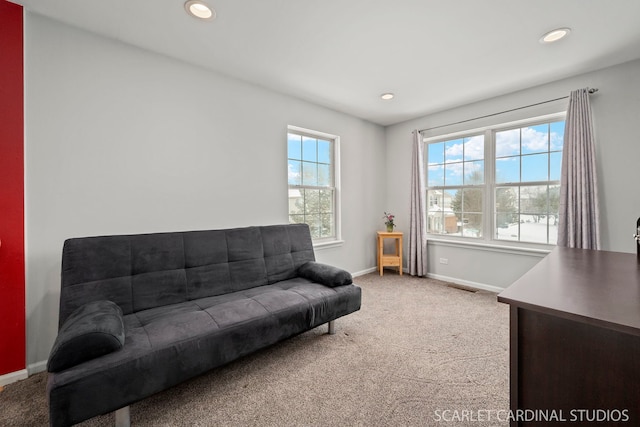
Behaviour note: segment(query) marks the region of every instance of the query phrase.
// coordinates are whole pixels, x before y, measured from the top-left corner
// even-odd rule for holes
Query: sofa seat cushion
[[[359,310],[361,302],[361,289],[354,285],[339,286],[332,288],[313,282],[307,279],[298,277],[290,280],[279,282],[278,286],[285,290],[299,294],[309,302],[310,308],[309,319],[310,327],[316,327],[329,321],[355,311]]]
[[[260,287],[146,310],[123,316],[125,331],[125,342],[121,350],[86,362],[49,377],[50,402],[58,407],[72,407],[68,412],[79,416],[76,422],[86,415],[109,412],[137,401],[176,384],[255,351],[357,310],[361,301],[360,288],[354,285],[330,288],[299,277]],[[98,400],[90,396],[102,396]]]

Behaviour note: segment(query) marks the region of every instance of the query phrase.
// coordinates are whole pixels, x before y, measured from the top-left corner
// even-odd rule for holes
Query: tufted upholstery
[[[66,426],[118,409],[242,356],[358,310],[361,302],[361,289],[351,283],[351,275],[346,271],[316,263],[308,226],[302,224],[241,228],[237,229],[80,238],[66,240],[63,249],[60,312],[61,332],[70,325],[66,321],[72,313],[104,300],[115,302],[120,307],[124,329],[124,345],[119,349],[50,372],[47,384],[51,426]]]
[[[86,303],[95,300],[110,299],[118,304],[125,315],[154,307],[182,302],[256,287],[295,277],[297,268],[308,261],[315,260],[312,243],[306,224],[294,224],[221,230],[96,237],[70,239],[65,242],[63,250],[60,326],[74,310]]]

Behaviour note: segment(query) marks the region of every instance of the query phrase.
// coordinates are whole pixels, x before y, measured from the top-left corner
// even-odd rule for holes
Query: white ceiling
[[[581,73],[640,58],[640,0],[522,0],[206,0],[218,13],[214,21],[199,21],[185,13],[184,0],[12,0],[32,12],[124,42],[186,61],[249,82],[384,125],[392,124],[427,114]],[[572,31],[569,37],[555,44],[542,46],[538,41],[542,34],[557,27],[570,27]],[[395,99],[383,102],[379,96],[384,92],[396,93]]]

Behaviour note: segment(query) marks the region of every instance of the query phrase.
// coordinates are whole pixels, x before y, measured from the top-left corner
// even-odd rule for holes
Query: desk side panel
[[[638,336],[511,306],[513,310],[517,310],[517,337],[511,340],[517,339],[516,359],[517,383],[516,408],[546,411],[553,410],[561,411],[566,421],[557,424],[562,425],[569,421],[579,421],[581,416],[614,415],[614,411],[624,411],[629,420],[620,425],[640,425],[640,409],[638,403],[640,392],[640,340]],[[536,423],[521,423],[517,425],[536,425]],[[578,410],[589,410],[588,414]],[[617,423],[604,423],[609,426]]]

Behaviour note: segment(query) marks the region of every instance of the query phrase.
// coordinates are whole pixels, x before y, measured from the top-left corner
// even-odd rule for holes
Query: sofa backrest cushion
[[[60,303],[60,326],[75,309],[89,302],[104,299],[113,301],[120,306],[124,314],[160,306],[252,288],[295,277],[297,268],[306,262],[315,260],[309,229],[306,224],[292,224],[217,230],[92,237],[67,239],[64,244],[62,262],[62,285]]]

